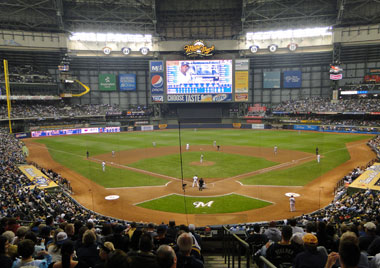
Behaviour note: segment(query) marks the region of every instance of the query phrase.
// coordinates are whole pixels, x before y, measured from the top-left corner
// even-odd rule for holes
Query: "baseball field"
[[[314,197],[314,206],[296,210],[300,213],[316,208],[324,204],[331,198],[332,185],[357,165],[363,164],[373,156],[364,143],[372,136],[323,133],[312,132],[236,129],[182,129],[179,136],[179,130],[165,130],[150,132],[134,132],[65,136],[34,139],[26,141],[30,152],[30,159],[46,167],[52,167],[73,180],[74,197],[85,206],[107,215],[133,220],[145,220],[148,215],[155,216],[154,210],[161,213],[162,218],[168,219],[165,213],[186,214],[209,214],[240,213],[245,215],[241,220],[251,220],[250,215],[254,210],[273,209],[280,201],[283,208],[289,204],[283,194],[289,192],[301,192],[317,182],[318,196],[308,196],[304,194],[297,200]],[[206,181],[206,187],[201,191],[191,185],[194,174]],[[116,193],[120,198],[112,203],[112,209],[108,209],[104,196]],[[130,213],[117,213],[116,204],[124,206]],[[357,162],[349,163],[360,154],[351,151],[366,150]],[[319,164],[316,159],[316,147],[322,159]],[[346,166],[341,172],[336,173],[342,166]],[[214,147],[214,140],[221,148]],[[186,187],[182,189],[182,178]],[[102,161],[106,164],[103,172]],[[276,154],[274,150],[275,145],[278,149]],[[92,197],[88,198],[90,189]],[[88,159],[85,152],[89,152]],[[281,198],[274,197],[281,194]],[[138,213],[131,213],[132,209]],[[188,143],[189,149],[185,150]],[[328,181],[328,186],[323,184]],[[88,188],[83,190],[78,187]]]

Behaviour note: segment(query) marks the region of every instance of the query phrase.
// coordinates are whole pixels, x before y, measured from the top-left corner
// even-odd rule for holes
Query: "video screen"
[[[232,60],[182,60],[180,61],[166,61],[167,94],[193,94],[216,93],[232,93]]]

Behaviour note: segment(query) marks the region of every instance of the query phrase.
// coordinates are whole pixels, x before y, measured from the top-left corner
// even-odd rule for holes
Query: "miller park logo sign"
[[[215,49],[215,47],[213,44],[211,47],[207,47],[203,41],[201,40],[196,40],[193,44],[184,46],[185,55],[190,57],[203,56],[212,56]]]

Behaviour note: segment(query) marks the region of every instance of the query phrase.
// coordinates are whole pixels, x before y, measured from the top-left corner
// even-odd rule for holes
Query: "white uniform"
[[[102,168],[103,172],[105,172],[106,164],[103,160],[102,164]]]
[[[295,211],[295,199],[292,195],[289,200],[290,204],[290,211],[293,212]]]
[[[156,147],[156,142],[152,142],[153,147]]]
[[[274,146],[274,153],[276,156],[277,152],[277,146]]]
[[[116,156],[115,155],[115,151],[112,151],[112,157]]]
[[[213,142],[213,147],[216,147],[216,141]]]
[[[320,155],[318,153],[317,158],[317,162],[320,163]]]
[[[189,144],[186,144],[186,150],[189,150]]]
[[[203,154],[201,154],[200,158],[200,162],[202,165],[203,161]]]
[[[198,180],[198,178],[196,174],[193,178],[193,182],[192,187],[195,187],[196,184],[198,188],[199,187]]]

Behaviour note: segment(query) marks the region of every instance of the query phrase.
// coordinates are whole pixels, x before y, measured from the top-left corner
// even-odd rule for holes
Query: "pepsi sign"
[[[164,72],[164,66],[163,61],[150,61],[150,72]]]
[[[154,94],[163,94],[164,90],[164,81],[163,74],[159,73],[151,73],[150,77],[151,85],[151,93]]]

